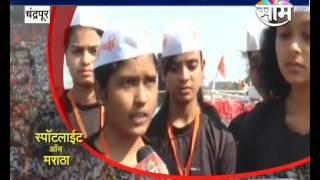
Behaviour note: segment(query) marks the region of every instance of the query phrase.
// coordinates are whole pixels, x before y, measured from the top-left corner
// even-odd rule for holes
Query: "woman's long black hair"
[[[262,61],[260,69],[260,76],[265,86],[265,88],[267,93],[274,97],[278,97],[283,99],[287,98],[289,94],[291,89],[289,84],[284,78],[281,73],[278,65],[275,46],[276,40],[276,33],[277,29],[274,27],[270,27],[266,29],[265,29],[263,33],[263,36],[261,49]]]

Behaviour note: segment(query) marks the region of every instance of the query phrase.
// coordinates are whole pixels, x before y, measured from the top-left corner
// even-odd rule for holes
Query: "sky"
[[[94,9],[94,12],[103,13],[108,24],[113,25],[118,25],[129,22],[143,22],[151,34],[154,43],[155,51],[161,52],[162,36],[163,30],[168,24],[182,21],[186,21],[190,22],[197,27],[203,49],[204,58],[206,59],[205,76],[204,85],[214,79],[217,81],[234,81],[243,80],[247,75],[247,59],[241,55],[241,51],[246,47],[246,28],[255,28],[260,29],[265,26],[258,18],[255,12],[256,8],[253,4],[252,6],[119,6],[89,7]],[[220,75],[216,76],[218,63],[223,55],[224,59],[226,78]],[[65,87],[71,87],[72,82],[68,74],[66,66],[65,67],[64,75],[65,83]]]

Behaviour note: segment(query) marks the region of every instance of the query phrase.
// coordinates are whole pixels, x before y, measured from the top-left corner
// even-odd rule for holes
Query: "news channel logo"
[[[274,27],[278,27],[286,24],[291,21],[293,6],[289,1],[290,0],[260,0],[256,5],[256,13],[261,22],[268,26]]]
[[[25,6],[24,13],[24,22],[27,24],[49,24],[50,22],[50,6]]]

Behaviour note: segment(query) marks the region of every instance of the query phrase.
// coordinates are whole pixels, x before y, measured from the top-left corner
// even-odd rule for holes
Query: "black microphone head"
[[[143,160],[145,158],[150,154],[154,152],[154,151],[151,146],[147,145],[145,146],[144,146],[138,150],[137,155],[137,161],[139,162]]]

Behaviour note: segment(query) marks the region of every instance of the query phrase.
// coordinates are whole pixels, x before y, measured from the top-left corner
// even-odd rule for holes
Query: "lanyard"
[[[107,146],[106,139],[104,134],[104,130],[102,128],[101,131],[99,135],[100,146],[101,146],[103,153],[105,157],[109,157],[109,152]]]
[[[73,96],[70,91],[67,93],[67,97],[69,98],[71,105],[74,118],[84,136],[85,140],[88,137],[84,124],[76,104]],[[102,105],[101,107],[100,105],[100,123],[104,123],[102,122],[102,118],[105,117],[101,115],[104,110]]]
[[[197,133],[199,128],[200,122],[200,111],[198,110],[195,115],[193,129],[191,138],[191,142],[189,144],[189,151],[186,167],[182,167],[182,165],[179,159],[176,144],[174,141],[175,138],[173,132],[172,127],[168,122],[167,127],[167,131],[169,138],[170,143],[173,153],[175,161],[177,166],[177,170],[178,170],[180,176],[188,176],[190,172],[191,166],[192,157],[194,152],[194,149],[196,141]]]
[[[99,134],[100,147],[102,148],[103,154],[106,156],[104,157],[109,157],[109,152],[107,148],[106,137],[105,139],[104,129],[103,131],[105,120],[104,122],[105,113],[104,106],[101,106],[100,117],[100,128],[101,132]]]

